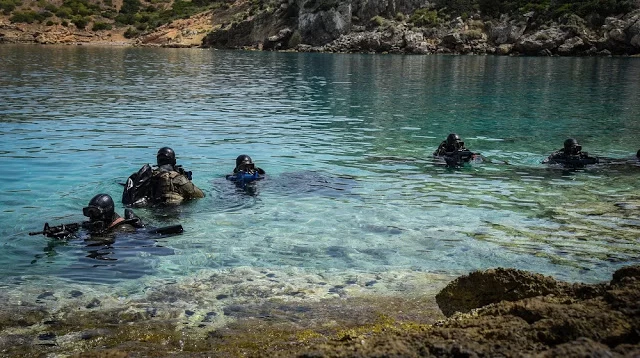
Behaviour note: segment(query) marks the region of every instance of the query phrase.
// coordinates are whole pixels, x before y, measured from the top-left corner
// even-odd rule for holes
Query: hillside
[[[504,55],[638,55],[640,49],[640,0],[603,0],[556,2],[545,0],[524,1],[466,0],[307,0],[232,0],[225,1],[195,0],[190,1],[154,0],[150,2],[138,0],[0,0],[0,43],[28,42],[46,44],[115,44],[145,46],[239,48],[325,52],[334,52],[499,54]]]

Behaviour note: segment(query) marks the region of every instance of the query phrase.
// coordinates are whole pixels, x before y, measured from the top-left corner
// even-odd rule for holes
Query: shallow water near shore
[[[81,300],[84,307],[98,296],[103,307],[152,298],[157,302],[181,300],[218,307],[216,317],[224,317],[225,298],[244,302],[276,299],[309,300],[370,295],[397,296],[433,293],[451,278],[478,269],[509,267],[552,275],[560,280],[588,282],[606,281],[618,267],[640,262],[639,167],[633,156],[640,147],[639,58],[516,58],[469,56],[393,56],[240,52],[188,49],[147,49],[120,47],[53,47],[2,45],[0,49],[0,151],[3,169],[0,173],[0,286],[6,299],[47,305],[52,309]],[[83,221],[81,209],[95,193],[106,192],[119,201],[126,176],[155,160],[156,150],[169,145],[177,152],[178,163],[194,173],[193,182],[205,191],[207,198],[176,208],[134,210],[151,226],[183,224],[184,234],[168,238],[119,237],[114,244],[95,247],[80,239],[63,242],[26,234],[40,229],[45,221],[53,224]],[[587,152],[617,161],[574,172],[539,164],[568,137],[576,137]],[[460,133],[469,149],[483,154],[488,160],[456,170],[445,168],[430,155],[450,131]],[[239,154],[248,154],[269,174],[250,191],[239,190],[225,179]],[[170,286],[203,299],[172,297]]]

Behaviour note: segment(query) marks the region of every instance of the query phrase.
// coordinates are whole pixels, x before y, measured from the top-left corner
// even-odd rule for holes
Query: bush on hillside
[[[85,29],[88,24],[90,20],[88,17],[79,16],[75,16],[71,21],[78,29]]]
[[[18,11],[13,13],[13,15],[8,19],[13,23],[26,23],[30,24],[34,22],[41,22],[46,19],[44,16],[31,10],[22,12]]]
[[[431,27],[437,25],[443,21],[438,16],[438,10],[432,10],[427,8],[423,8],[415,11],[409,18],[409,22],[416,26],[425,27]]]
[[[108,23],[102,22],[95,22],[92,27],[92,31],[109,30],[113,29],[112,28],[112,25]]]

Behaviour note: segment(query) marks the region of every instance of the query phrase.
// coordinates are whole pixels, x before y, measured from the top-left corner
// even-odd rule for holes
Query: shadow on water
[[[357,185],[357,181],[354,177],[345,175],[341,176],[330,176],[322,173],[311,171],[305,171],[303,172],[289,172],[283,173],[276,177],[271,178],[264,188],[282,195],[287,195],[291,196],[300,195],[312,195],[336,198],[346,195],[353,195],[352,191]]]
[[[212,180],[213,190],[211,209],[215,211],[222,211],[226,212],[243,210],[255,206],[260,200],[260,193],[267,192],[284,196],[304,196],[309,195],[335,198],[347,195],[352,195],[352,191],[357,185],[356,178],[349,176],[331,176],[318,172],[307,171],[303,172],[288,172],[273,176],[268,175],[265,179],[244,184],[240,184],[221,178]]]
[[[61,251],[66,251],[68,256],[69,250],[78,260],[72,260],[59,276],[78,281],[101,282],[114,282],[124,280],[134,279],[154,273],[153,257],[173,255],[175,250],[164,246],[157,241],[157,237],[142,231],[135,233],[120,233],[112,237],[91,237],[84,233],[77,239],[65,240],[48,239],[42,254],[36,254],[31,262],[32,265],[38,265],[42,259],[49,263],[58,256],[62,259]]]
[[[258,196],[261,186],[265,180],[244,185],[239,185],[224,178],[217,178],[211,181],[212,187],[212,193],[211,198],[207,199],[210,203],[210,209],[213,211],[232,212],[239,211],[253,207],[259,201]]]

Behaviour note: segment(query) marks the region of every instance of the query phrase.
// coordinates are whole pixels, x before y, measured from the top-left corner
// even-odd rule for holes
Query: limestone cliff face
[[[281,49],[292,48],[300,44],[316,47],[325,45],[343,36],[352,32],[355,26],[361,23],[368,23],[370,19],[376,16],[392,18],[398,13],[409,14],[417,9],[430,5],[427,0],[285,0],[276,3],[276,9],[248,17],[238,23],[224,24],[210,34],[203,42],[204,46],[217,46],[237,48],[241,47],[272,48]],[[290,43],[292,35],[294,41]]]
[[[273,10],[247,17],[243,20],[215,28],[203,41],[203,47],[248,48],[319,52],[428,53],[479,54],[553,56],[633,55],[640,54],[640,9],[620,17],[608,17],[600,28],[590,28],[585,25],[585,20],[573,15],[543,26],[531,20],[529,15],[511,18],[504,15],[498,19],[487,20],[476,13],[467,19],[456,18],[434,27],[423,28],[407,23],[400,14],[409,15],[418,9],[430,6],[428,0],[280,0]],[[383,20],[371,21],[376,16]]]

